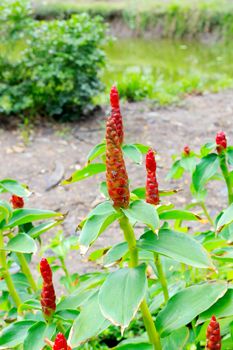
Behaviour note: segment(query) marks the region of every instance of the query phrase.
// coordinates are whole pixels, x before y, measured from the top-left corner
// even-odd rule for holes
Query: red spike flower
[[[24,206],[24,200],[23,198],[16,195],[12,195],[12,196],[10,200],[10,201],[12,205],[13,209],[23,208]]]
[[[189,156],[190,154],[190,147],[187,145],[186,144],[183,150],[183,152],[185,156]]]
[[[222,131],[221,131],[216,134],[216,142],[217,148],[216,148],[218,153],[220,154],[221,152],[227,148],[227,141],[226,134]]]
[[[122,152],[120,145],[118,134],[116,129],[116,125],[113,118],[109,117],[107,121],[106,128],[106,177],[108,192],[110,197],[113,201],[115,207],[128,207],[130,195],[129,191],[128,178]]]
[[[206,348],[208,350],[220,350],[221,348],[221,339],[220,328],[219,324],[216,320],[216,317],[214,316],[213,315],[208,326],[206,335],[207,339],[207,343]]]
[[[115,85],[113,85],[110,92],[110,101],[112,110],[111,111],[111,118],[113,118],[115,122],[120,145],[123,143],[124,135],[123,127],[123,123],[122,116],[120,111],[119,96],[118,91]]]
[[[55,340],[53,347],[53,350],[72,350],[70,346],[68,346],[66,339],[62,333],[58,333]]]
[[[146,158],[147,182],[146,180],[146,202],[152,204],[156,205],[159,204],[159,196],[158,183],[156,177],[156,164],[154,152],[151,148],[147,153]]]
[[[49,320],[53,315],[56,309],[56,297],[52,279],[52,271],[47,259],[43,258],[42,258],[40,262],[40,270],[43,281],[43,283],[41,295],[41,304],[43,313],[46,320]]]

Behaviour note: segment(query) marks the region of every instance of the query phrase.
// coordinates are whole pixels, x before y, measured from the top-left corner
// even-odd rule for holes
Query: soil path
[[[102,198],[98,195],[97,177],[80,182],[66,187],[58,186],[48,191],[46,189],[51,183],[51,175],[58,175],[53,169],[57,162],[58,173],[63,166],[66,178],[77,168],[82,167],[85,163],[87,154],[91,148],[103,138],[106,108],[102,114],[93,119],[75,124],[48,124],[31,129],[30,141],[26,146],[23,140],[24,131],[20,128],[8,130],[2,125],[0,131],[0,155],[2,160],[0,172],[0,178],[12,177],[29,185],[34,194],[28,200],[27,206],[32,207],[51,209],[69,213],[63,227],[66,236],[76,234],[75,229],[80,220],[84,218],[90,208],[97,204]],[[191,148],[198,151],[201,144],[213,140],[217,131],[223,130],[227,133],[229,141],[233,142],[233,91],[227,91],[216,94],[207,94],[203,96],[188,97],[179,107],[165,108],[159,109],[148,103],[123,104],[122,111],[124,118],[126,143],[135,142],[147,143],[158,151],[158,178],[161,188],[177,187],[175,183],[165,183],[164,178],[172,162],[171,155],[180,153],[184,145],[188,144]],[[209,196],[210,209],[214,213],[220,207],[226,205],[226,191],[218,193],[218,183],[216,187],[211,189]],[[110,245],[121,240],[121,233],[114,227],[99,237],[94,248]],[[79,252],[74,252],[69,256],[68,263],[72,272],[76,271],[80,272],[91,270],[93,266],[80,260]],[[145,181],[144,167],[135,166],[131,164],[129,171],[131,179],[131,187],[143,186]],[[178,207],[182,207],[189,195],[187,183],[180,184],[186,188],[175,200]],[[50,237],[52,233],[47,233],[43,238]],[[34,260],[40,259],[37,254]],[[98,177],[104,179],[104,175]],[[222,197],[222,201],[216,199]]]

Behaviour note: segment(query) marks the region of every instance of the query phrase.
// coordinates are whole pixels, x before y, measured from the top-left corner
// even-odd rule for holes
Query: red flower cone
[[[110,197],[113,201],[115,207],[121,207],[126,208],[129,204],[130,195],[128,181],[128,177],[122,152],[120,145],[118,134],[116,129],[116,125],[113,118],[109,117],[107,121],[106,128],[106,177],[108,192]]]
[[[12,195],[12,196],[10,200],[10,201],[12,205],[13,209],[23,208],[24,206],[24,200],[23,198],[16,195]]]
[[[209,350],[220,350],[221,348],[221,339],[220,328],[219,324],[216,320],[216,316],[212,316],[211,320],[207,329],[206,338],[207,336],[207,342],[206,349]]]
[[[70,346],[68,346],[66,339],[62,333],[58,333],[55,340],[53,347],[53,350],[72,350]]]
[[[227,139],[225,133],[222,131],[221,131],[216,134],[216,142],[217,148],[216,148],[218,153],[220,154],[221,152],[227,148]]]
[[[122,116],[120,111],[119,96],[117,88],[113,85],[110,92],[110,101],[112,109],[111,112],[111,118],[113,118],[115,122],[120,145],[123,143],[124,135],[123,127],[123,123]]]
[[[154,152],[151,148],[147,153],[146,158],[147,182],[146,180],[146,202],[152,204],[156,205],[159,204],[159,194],[158,183],[156,177],[156,163],[155,159]]]
[[[56,297],[52,279],[52,271],[47,259],[43,258],[42,257],[40,264],[40,269],[41,275],[43,279],[43,283],[41,295],[41,304],[43,313],[46,320],[52,319],[51,318],[56,309]]]
[[[189,156],[190,154],[190,147],[187,145],[186,145],[183,150],[183,152],[185,156]]]

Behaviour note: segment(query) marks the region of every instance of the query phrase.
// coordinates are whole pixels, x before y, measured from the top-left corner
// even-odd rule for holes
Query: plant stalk
[[[214,223],[210,215],[204,202],[205,201],[201,201],[200,204],[201,208],[202,208],[205,215],[212,227],[213,225],[214,227]]]
[[[229,206],[232,202],[233,204],[233,185],[230,176],[226,161],[226,156],[224,151],[220,154],[219,155],[220,163],[220,167],[226,183],[228,192],[228,198]]]
[[[62,268],[64,272],[68,282],[70,289],[72,290],[73,283],[70,275],[66,265],[65,262],[64,258],[63,257],[59,257],[59,258],[61,265]]]
[[[17,307],[18,308],[22,302],[17,292],[12,279],[8,268],[7,261],[6,253],[4,250],[0,250],[0,264],[3,269],[3,276],[8,288],[9,293],[12,298],[14,302]],[[0,249],[3,248],[4,248],[4,243],[3,234],[1,230],[0,233]]]
[[[163,268],[159,254],[154,253],[154,259],[157,270],[159,280],[161,284],[164,296],[164,300],[166,304],[167,303],[169,299],[169,296],[167,283],[166,278],[164,273]]]
[[[121,228],[124,234],[125,239],[128,244],[130,256],[130,260],[129,265],[132,268],[137,266],[138,264],[138,250],[136,244],[136,240],[135,236],[134,231],[127,217],[123,214],[123,216],[119,219],[120,225]],[[145,327],[150,341],[153,346],[154,350],[162,350],[162,348],[159,334],[157,330],[151,314],[148,307],[146,299],[144,299],[141,304],[140,307],[142,314]]]
[[[23,253],[18,253],[16,254],[20,264],[22,271],[26,277],[33,291],[36,292],[37,290],[37,286],[35,281],[32,275],[27,261]]]

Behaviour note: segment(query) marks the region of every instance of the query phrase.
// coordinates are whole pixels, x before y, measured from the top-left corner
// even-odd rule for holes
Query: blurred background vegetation
[[[106,103],[106,93],[112,84],[117,82],[121,96],[130,101],[153,100],[158,106],[179,102],[182,97],[188,94],[198,94],[208,91],[216,91],[233,86],[232,38],[233,34],[233,2],[225,0],[198,0],[194,1],[182,0],[115,0],[110,1],[56,0],[2,0],[0,7],[0,113],[7,115],[48,115],[66,119],[75,119],[84,114],[88,115],[95,105]]]

